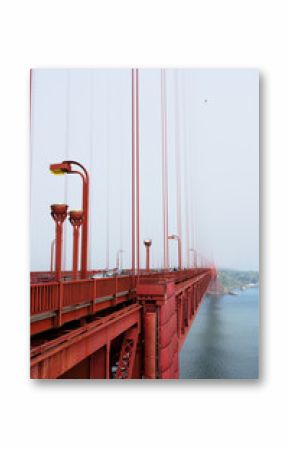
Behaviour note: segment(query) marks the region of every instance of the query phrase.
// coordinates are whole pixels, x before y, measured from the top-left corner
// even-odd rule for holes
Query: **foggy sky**
[[[176,196],[175,151],[177,126],[179,130],[179,144],[181,149],[183,230],[182,234],[184,263],[188,261],[186,247],[195,248],[221,267],[244,269],[258,269],[259,216],[259,76],[256,70],[186,69],[166,69],[168,136],[169,206],[169,234],[176,233]],[[91,268],[104,268],[107,264],[105,248],[109,247],[109,268],[116,267],[116,251],[123,249],[123,266],[131,266],[131,71],[127,69],[93,69],[47,70],[41,69],[32,71],[31,182],[31,270],[48,270],[50,263],[50,246],[54,236],[54,224],[50,216],[50,204],[66,202],[72,210],[81,208],[81,181],[76,175],[54,177],[49,171],[49,164],[67,159],[74,159],[84,164],[89,170],[91,183],[89,264]],[[142,242],[146,238],[152,238],[152,266],[162,266],[162,203],[161,146],[160,69],[141,69],[140,74],[140,143],[141,205],[140,213],[141,265],[145,265],[145,254]],[[70,270],[72,262],[72,228],[67,220],[65,227],[65,267]],[[177,265],[177,242],[169,241],[170,266]],[[190,224],[190,242],[186,242],[185,230],[186,226],[185,213],[186,199],[192,220]]]

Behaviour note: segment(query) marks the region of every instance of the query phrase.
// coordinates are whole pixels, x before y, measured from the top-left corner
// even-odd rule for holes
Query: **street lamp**
[[[83,165],[78,162],[74,161],[63,161],[63,162],[50,165],[50,170],[53,174],[57,175],[72,174],[77,174],[81,176],[83,185],[82,194],[82,204],[83,216],[82,235],[81,258],[81,271],[82,277],[86,277],[87,273],[88,253],[88,236],[89,214],[89,175],[86,169]],[[73,169],[72,165],[75,165],[83,171]]]
[[[169,240],[177,240],[178,242],[178,269],[180,269],[181,271],[182,261],[182,257],[181,244],[181,240],[179,236],[174,234],[170,235],[168,237]]]
[[[144,243],[146,250],[146,271],[149,272],[150,270],[150,248],[152,244],[152,240],[150,239],[145,239],[143,243]]]
[[[54,264],[55,248],[55,244],[56,242],[54,238],[51,243],[51,251],[50,264],[50,268],[51,274],[54,270]]]
[[[198,258],[198,253],[196,249],[194,252],[194,267],[197,268],[198,264],[197,262]]]
[[[79,230],[81,226],[83,223],[83,212],[80,210],[71,210],[69,213],[69,218],[70,222],[73,227],[73,265],[72,274],[74,279],[78,278],[77,277],[78,271],[79,246]]]
[[[195,255],[195,250],[193,248],[189,248],[188,252],[189,250],[189,256],[192,251],[193,254],[193,269],[195,267],[195,263],[194,259]],[[189,259],[190,261],[190,256]]]
[[[56,224],[56,239],[55,237],[56,245],[56,255],[55,266],[56,278],[59,282],[61,280],[62,260],[62,231],[63,223],[67,216],[67,212],[68,206],[65,204],[52,204],[51,207],[51,215]]]
[[[119,249],[116,254],[116,266],[118,270],[121,270],[122,268],[122,258],[121,254],[125,251],[123,249]]]

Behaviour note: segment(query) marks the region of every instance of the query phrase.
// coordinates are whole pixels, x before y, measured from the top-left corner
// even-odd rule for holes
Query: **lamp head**
[[[83,211],[81,210],[70,210],[69,214],[69,218],[70,222],[73,226],[78,226],[78,227],[82,225],[83,223]]]
[[[150,247],[152,244],[152,240],[150,239],[146,239],[144,240],[144,244],[146,247]]]
[[[52,173],[55,175],[63,175],[71,172],[71,166],[69,163],[63,162],[61,163],[59,163],[51,164],[49,168],[50,168],[51,173]]]
[[[179,236],[174,234],[170,235],[169,234],[168,239],[176,240],[179,240]]]
[[[63,223],[65,220],[67,216],[67,213],[68,205],[64,204],[54,204],[52,205],[51,206],[51,215],[53,219],[57,222]]]

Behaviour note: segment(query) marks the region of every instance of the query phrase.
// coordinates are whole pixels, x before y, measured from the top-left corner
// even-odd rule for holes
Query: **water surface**
[[[238,296],[226,295],[222,297],[206,297],[190,330],[180,354],[180,378],[195,379],[253,379],[258,378],[259,350],[259,288],[245,290]]]

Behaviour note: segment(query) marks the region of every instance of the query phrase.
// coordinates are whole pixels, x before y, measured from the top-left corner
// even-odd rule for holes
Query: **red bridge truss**
[[[61,378],[128,379],[132,378],[163,379],[179,378],[179,352],[210,283],[216,276],[215,269],[196,269],[157,273],[142,273],[138,276],[125,275],[112,278],[86,279],[70,281],[31,283],[31,378]]]

